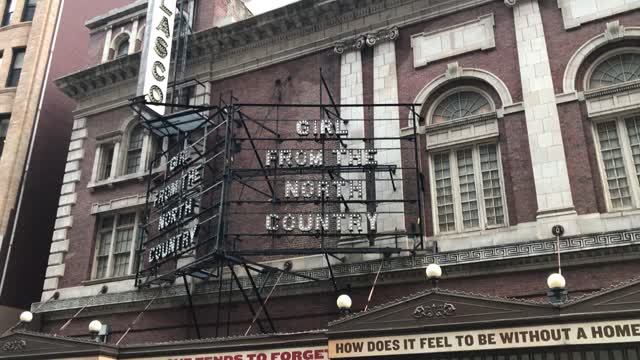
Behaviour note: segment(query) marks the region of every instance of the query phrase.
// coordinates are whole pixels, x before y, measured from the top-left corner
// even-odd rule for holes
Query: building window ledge
[[[93,182],[93,181],[88,184],[87,187],[90,191],[106,187],[111,188],[118,184],[137,180],[137,181],[141,182],[149,175],[149,171],[145,171],[131,174],[123,175],[114,178]],[[164,165],[153,170],[151,174],[154,175],[163,171],[164,171]]]
[[[585,99],[590,99],[603,96],[610,95],[627,91],[640,88],[640,80],[633,81],[624,83],[610,86],[603,88],[592,90],[587,91],[584,93]]]
[[[640,209],[636,208],[629,208],[625,209],[619,209],[613,210],[610,212],[601,214],[601,218],[613,218],[629,216],[634,215],[640,215]]]
[[[499,233],[511,232],[516,230],[517,225],[511,226],[502,225],[500,226],[489,226],[484,229],[476,229],[460,232],[454,232],[442,233],[430,237],[426,237],[426,240],[433,240],[437,241],[442,240],[452,240],[460,238],[471,238]]]
[[[14,24],[10,24],[6,26],[0,27],[0,33],[5,31],[9,31],[9,30],[18,28],[23,27],[31,26],[33,22],[29,21],[25,21],[27,22],[19,22]]]
[[[444,123],[428,125],[423,128],[427,136],[426,149],[429,150],[481,140],[498,137],[499,132],[497,112],[494,112],[462,118]]]
[[[94,279],[82,281],[81,284],[84,286],[88,286],[100,284],[104,284],[122,281],[127,280],[135,279],[136,276],[134,274],[130,275],[122,276],[118,277],[114,277],[98,279]]]

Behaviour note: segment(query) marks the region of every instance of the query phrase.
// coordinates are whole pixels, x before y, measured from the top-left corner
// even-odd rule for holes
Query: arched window
[[[608,99],[613,105],[607,108],[608,115],[593,119],[594,135],[606,203],[609,211],[620,211],[629,209],[640,208],[640,113],[614,112],[616,108],[628,110],[630,104],[635,104],[624,99],[633,98],[624,87],[604,92],[593,92],[597,96],[587,100],[587,105],[601,99]],[[584,82],[587,91],[599,89],[640,80],[640,52],[635,48],[619,48],[599,58],[586,74]],[[618,97],[619,102],[612,101]]]
[[[431,192],[434,226],[436,234],[458,233],[507,226],[507,220],[502,171],[500,163],[500,150],[497,140],[484,140],[479,142],[474,139],[461,138],[457,141],[451,136],[450,146],[439,146],[430,152]],[[488,96],[479,90],[463,87],[445,93],[434,101],[428,116],[432,125],[445,123],[495,111],[495,106]],[[436,127],[435,131],[444,131]]]
[[[142,158],[143,146],[145,136],[143,127],[140,125],[136,125],[129,134],[128,140],[128,144],[126,153],[125,174],[130,174],[137,173],[139,170]]]
[[[119,58],[127,55],[129,51],[129,37],[127,36],[126,38],[121,40],[118,44],[118,46],[116,50],[116,58]]]
[[[490,101],[484,96],[478,92],[466,90],[462,90],[453,93],[447,96],[437,104],[432,116],[432,123],[435,124],[442,123],[470,116],[486,113],[493,111],[493,107]]]
[[[619,84],[640,79],[640,53],[627,52],[614,55],[603,60],[596,65],[590,76],[588,87],[590,89],[596,89]]]

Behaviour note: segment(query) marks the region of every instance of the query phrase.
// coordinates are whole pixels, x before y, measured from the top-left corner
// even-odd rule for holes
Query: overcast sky
[[[247,7],[251,10],[254,15],[257,15],[277,8],[282,7],[299,0],[244,0]]]

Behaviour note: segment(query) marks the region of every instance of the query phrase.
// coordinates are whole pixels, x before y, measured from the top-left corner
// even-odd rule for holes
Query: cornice
[[[95,29],[107,25],[111,22],[116,21],[120,21],[122,17],[129,16],[127,15],[137,16],[139,12],[143,14],[147,7],[147,0],[139,0],[133,3],[110,11],[102,15],[100,15],[88,20],[85,24],[86,27],[90,29]]]
[[[137,78],[140,64],[140,52],[133,54],[86,69],[71,74],[55,80],[56,86],[66,95],[77,100],[90,94],[94,91],[103,89],[109,86],[128,80]]]
[[[332,48],[339,42],[349,42],[357,34],[364,34],[364,39],[374,43],[383,39],[390,34],[389,29],[398,28],[492,2],[495,0],[449,0],[436,4],[423,0],[338,0],[319,2],[312,0],[302,0],[288,6],[226,26],[206,29],[190,35],[189,42],[188,71],[202,73],[205,69],[209,71],[208,80],[217,80]],[[111,84],[108,72],[122,72],[123,68],[107,62],[62,78],[60,83],[67,95],[77,99],[89,95],[91,91],[103,88],[102,83]],[[124,71],[138,70],[140,54],[133,54],[120,60],[130,66]],[[89,84],[92,70],[109,79]],[[93,19],[92,24],[99,20]]]

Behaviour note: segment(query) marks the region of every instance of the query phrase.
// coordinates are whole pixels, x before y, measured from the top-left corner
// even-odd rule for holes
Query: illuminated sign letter
[[[137,96],[145,95],[148,101],[161,103],[165,101],[165,95],[167,91],[168,83],[168,76],[166,76],[170,71],[170,65],[173,36],[173,29],[175,21],[176,5],[176,0],[149,0],[146,19],[147,25],[143,45],[140,72],[138,79]],[[161,105],[149,105],[149,107],[160,115],[164,115],[166,107]]]

